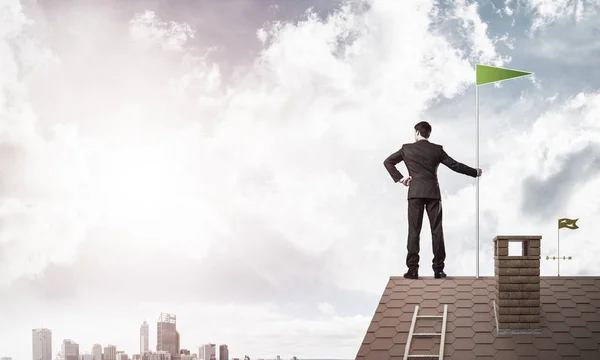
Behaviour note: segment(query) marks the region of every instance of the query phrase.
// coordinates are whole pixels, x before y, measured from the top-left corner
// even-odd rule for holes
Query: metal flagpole
[[[481,85],[523,76],[530,75],[533,73],[509,69],[476,64],[476,77],[475,82],[476,88],[475,92],[476,112],[476,126],[477,132],[476,141],[477,167],[479,170],[480,166],[479,162],[480,160],[479,147],[480,141],[479,110],[479,94],[478,89],[480,84]],[[480,180],[478,175],[476,181],[476,275],[479,279],[479,190]]]
[[[476,178],[476,277],[479,278],[479,175]],[[475,91],[476,105],[476,148],[476,168],[479,169],[479,132],[480,134],[479,125],[479,95],[478,90],[479,86],[476,85]]]
[[[557,243],[558,261],[558,276],[560,276],[560,248],[559,244],[560,228],[560,219],[558,223],[557,238]]]

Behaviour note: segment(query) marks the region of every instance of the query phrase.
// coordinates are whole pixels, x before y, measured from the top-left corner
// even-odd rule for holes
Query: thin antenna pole
[[[479,177],[476,177],[476,277],[479,278]],[[480,134],[479,123],[479,94],[478,90],[479,86],[476,85],[475,91],[476,105],[476,168],[479,169],[480,168],[479,161],[480,161],[479,154],[479,138]]]
[[[560,224],[558,225],[557,236],[557,243],[558,261],[558,276],[560,276],[560,240],[559,242],[560,234]]]

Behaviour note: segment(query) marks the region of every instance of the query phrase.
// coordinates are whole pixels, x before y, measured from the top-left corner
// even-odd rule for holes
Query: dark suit
[[[437,175],[437,170],[440,163],[444,164],[453,171],[473,177],[477,177],[477,170],[456,161],[447,155],[442,146],[432,143],[427,140],[423,139],[411,144],[404,144],[401,149],[391,155],[384,161],[384,165],[394,181],[398,182],[404,177],[397,169],[395,165],[404,160],[411,178],[408,193],[408,241],[407,248],[408,252],[406,262],[409,270],[418,271],[419,263],[420,235],[424,211],[426,208],[431,228],[432,238],[432,244],[434,256],[432,266],[434,271],[443,271],[446,256],[442,225],[442,214],[441,195]]]

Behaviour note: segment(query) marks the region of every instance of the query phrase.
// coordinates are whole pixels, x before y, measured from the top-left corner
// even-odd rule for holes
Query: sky
[[[579,230],[562,229],[560,252],[574,259],[561,262],[561,276],[599,275],[596,234],[600,232],[600,166],[600,72],[594,71],[600,53],[598,15],[600,1],[428,1],[206,0],[200,1],[0,0],[0,319],[0,354],[17,360],[31,358],[31,329],[45,327],[53,331],[53,354],[65,338],[79,342],[81,352],[90,352],[94,343],[113,344],[131,355],[139,352],[139,328],[144,319],[150,323],[151,349],[156,347],[156,322],[161,312],[176,314],[182,347],[196,352],[203,343],[228,344],[231,356],[354,359],[389,277],[405,273],[407,222],[406,188],[392,181],[382,160],[413,139],[413,125],[422,120],[432,123],[431,141],[443,145],[448,155],[468,165],[476,166],[475,86],[474,69],[477,63],[529,71],[535,75],[480,88],[480,276],[493,276],[492,239],[497,235],[542,235],[542,257],[557,254],[557,218],[578,218]],[[450,277],[476,275],[475,179],[439,168],[447,258],[445,271]],[[431,238],[425,217],[421,242],[421,276],[431,276]],[[556,276],[557,261],[541,260],[541,276]]]

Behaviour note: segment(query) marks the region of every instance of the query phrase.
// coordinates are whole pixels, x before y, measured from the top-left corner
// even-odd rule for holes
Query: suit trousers
[[[432,266],[434,272],[444,270],[444,262],[446,257],[442,224],[442,205],[440,199],[420,198],[412,198],[408,200],[408,233],[407,250],[408,250],[406,262],[407,266],[410,271],[418,271],[419,265],[420,236],[423,219],[424,211],[426,209],[431,228],[433,257]]]

